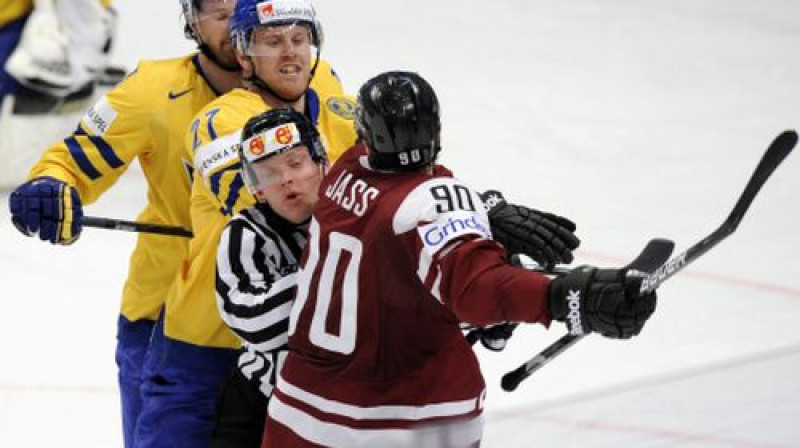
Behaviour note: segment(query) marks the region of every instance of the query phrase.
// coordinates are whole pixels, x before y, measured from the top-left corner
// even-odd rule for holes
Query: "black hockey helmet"
[[[275,108],[250,118],[244,125],[241,136],[241,142],[237,148],[242,165],[242,171],[245,183],[249,190],[258,197],[257,192],[259,188],[260,180],[256,169],[252,166],[260,161],[276,155],[284,153],[298,146],[306,146],[313,161],[319,164],[327,163],[327,155],[319,133],[315,126],[305,115],[290,108]]]
[[[395,171],[412,171],[435,162],[440,148],[440,117],[438,100],[432,87],[419,75],[411,72],[392,71],[383,73],[367,81],[359,91],[356,108],[356,128],[359,136],[370,149],[369,159],[372,166],[379,169]]]

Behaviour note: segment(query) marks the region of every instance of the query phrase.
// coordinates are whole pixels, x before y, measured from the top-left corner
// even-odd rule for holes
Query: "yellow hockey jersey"
[[[182,160],[184,135],[196,112],[218,96],[203,76],[195,54],[180,58],[141,62],[136,70],[89,109],[74,134],[49,148],[30,172],[29,177],[51,176],[77,187],[84,205],[94,202],[117,181],[136,157],[139,161],[148,183],[147,204],[138,216],[138,221],[190,228],[189,205],[191,178],[190,165]],[[188,249],[188,238],[140,233],[130,261],[128,277],[124,287],[121,312],[129,320],[156,319]]]
[[[192,189],[191,209],[194,237],[191,241],[189,255],[183,274],[168,298],[166,306],[165,333],[169,338],[208,347],[239,348],[241,343],[222,321],[217,307],[214,282],[217,248],[222,231],[231,217],[255,202],[243,183],[239,169],[240,165],[234,145],[238,144],[241,129],[249,118],[263,112],[269,108],[258,94],[242,89],[235,89],[206,106],[198,115],[187,134],[186,145],[187,156],[193,157],[196,173]],[[321,61],[307,96],[307,115],[311,117],[324,139],[331,163],[356,141],[356,135],[353,120],[354,102],[352,98],[343,94],[341,84],[327,63]]]
[[[0,0],[0,28],[11,22],[26,16],[33,8],[34,0]],[[111,0],[100,0],[104,7],[109,7],[111,3]]]

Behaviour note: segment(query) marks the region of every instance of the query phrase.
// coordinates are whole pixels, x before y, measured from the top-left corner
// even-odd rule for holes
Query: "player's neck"
[[[208,81],[215,90],[221,94],[223,94],[237,87],[242,87],[241,72],[234,72],[223,69],[213,62],[205,55],[201,53],[199,56],[199,62],[205,76]]]
[[[296,101],[289,103],[280,99],[273,95],[258,88],[251,89],[258,93],[269,107],[273,108],[284,108],[289,107],[301,113],[305,113],[305,95],[303,95]]]

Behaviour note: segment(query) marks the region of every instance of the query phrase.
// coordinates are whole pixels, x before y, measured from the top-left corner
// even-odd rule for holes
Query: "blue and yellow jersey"
[[[269,108],[258,94],[242,89],[235,89],[206,106],[197,116],[187,135],[186,144],[187,157],[192,157],[196,170],[191,199],[191,214],[194,236],[190,244],[189,257],[182,276],[168,298],[166,306],[165,334],[169,338],[207,347],[238,348],[242,343],[224,324],[217,308],[214,283],[217,246],[224,227],[233,215],[253,204],[255,200],[245,187],[239,170],[240,164],[234,145],[238,144],[241,129],[250,117],[263,112]],[[317,126],[325,140],[329,158],[333,161],[355,142],[356,136],[353,120],[354,102],[352,98],[343,94],[341,85],[328,64],[321,61],[307,96],[307,114]]]
[[[147,204],[138,216],[138,221],[190,228],[189,204],[191,181],[190,165],[182,159],[185,133],[196,112],[218,96],[203,77],[195,54],[181,58],[141,62],[136,70],[89,109],[74,134],[49,148],[30,172],[29,177],[52,176],[77,187],[84,205],[94,202],[119,179],[134,159],[138,159],[148,183]],[[136,247],[131,257],[128,278],[124,287],[121,312],[130,321],[145,318],[156,319],[188,249],[188,239],[171,236],[139,234]]]
[[[0,28],[11,22],[15,21],[29,14],[33,7],[34,0],[0,0]],[[109,7],[111,3],[111,0],[100,0],[104,7]]]

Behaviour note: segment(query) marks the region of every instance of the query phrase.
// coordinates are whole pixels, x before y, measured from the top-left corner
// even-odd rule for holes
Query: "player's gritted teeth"
[[[298,65],[293,64],[291,65],[285,65],[280,68],[280,73],[284,74],[291,75],[299,74],[301,71],[301,67]]]

